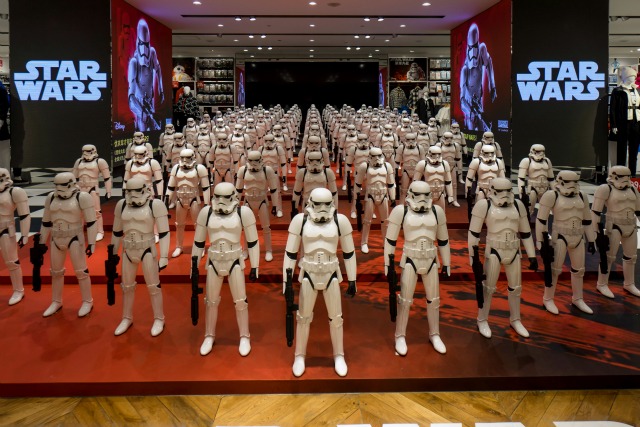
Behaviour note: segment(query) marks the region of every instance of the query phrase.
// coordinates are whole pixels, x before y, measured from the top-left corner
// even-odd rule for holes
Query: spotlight
[[[235,21],[241,21],[242,19],[242,18],[238,16],[238,17],[235,18]]]
[[[365,22],[369,22],[370,20],[370,18],[369,17],[365,17],[364,20]]]
[[[378,20],[378,22],[380,22],[384,21],[384,18],[383,17],[379,17]]]
[[[252,16],[252,17],[249,18],[250,21],[255,21],[256,19],[256,18]]]

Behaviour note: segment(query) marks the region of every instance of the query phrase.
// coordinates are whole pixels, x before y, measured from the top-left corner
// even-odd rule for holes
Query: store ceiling
[[[128,2],[173,29],[173,51],[175,56],[237,56],[241,58],[307,58],[313,54],[315,59],[330,58],[385,58],[389,56],[449,56],[449,30],[480,12],[495,4],[498,0],[402,0],[398,1],[336,0],[316,0],[317,6],[309,6],[309,0],[200,0],[202,5],[195,5],[192,0],[128,0]],[[610,0],[610,55],[614,57],[640,57],[640,0]],[[0,0],[0,59],[9,57],[9,21],[4,18],[9,12],[9,0]],[[250,21],[249,16],[256,16],[256,21]],[[426,1],[432,6],[421,6]],[[234,20],[236,16],[242,17],[241,21]],[[364,21],[365,16],[372,19],[368,22]]]

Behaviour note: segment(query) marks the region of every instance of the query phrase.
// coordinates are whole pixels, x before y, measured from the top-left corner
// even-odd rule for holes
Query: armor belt
[[[539,194],[541,194],[545,192],[549,189],[549,183],[546,177],[539,177],[539,178],[536,182],[536,180],[532,181],[530,180],[529,182],[531,187],[535,189]]]
[[[570,221],[564,221],[556,220],[553,224],[553,228],[558,234],[569,235],[581,235],[585,232],[581,225],[577,228],[573,226],[575,222],[568,220]]]
[[[387,147],[383,147],[381,151],[382,151],[385,157],[388,158],[394,153],[394,149],[393,147],[385,146]]]
[[[377,182],[375,185],[367,189],[367,195],[372,197],[376,202],[381,202],[388,193],[388,191],[381,183]]]
[[[520,246],[520,240],[518,239],[506,241],[502,240],[492,239],[487,238],[486,243],[488,245],[495,249],[518,249]]]
[[[607,220],[612,222],[613,224],[622,225],[634,225],[636,224],[636,220],[635,216],[628,217],[627,215],[623,214],[607,214]]]
[[[443,182],[439,180],[435,180],[430,182],[429,183],[431,190],[432,200],[437,201],[435,200],[439,200],[443,192],[444,188]]]
[[[219,251],[215,250],[210,246],[209,251],[209,259],[212,261],[234,261],[242,257],[242,248],[233,249],[228,251]]]
[[[329,260],[324,260],[319,262],[309,261],[306,255],[300,262],[300,267],[305,271],[309,273],[322,274],[332,273],[339,269],[339,262],[337,258],[329,256]]]
[[[230,162],[226,160],[220,160],[214,162],[214,166],[216,170],[227,170],[231,168],[231,162]]]
[[[62,230],[60,229],[56,229],[55,227],[60,225],[58,224],[54,224],[54,229],[52,229],[51,236],[55,238],[59,238],[72,237],[82,233],[82,226],[78,226]]]
[[[177,196],[182,205],[186,205],[190,204],[193,199],[198,197],[198,193],[195,188],[191,187],[187,185],[183,185],[178,188],[177,192]]]
[[[486,180],[482,181],[478,181],[477,187],[480,189],[487,190],[489,190],[490,186],[491,180]]]
[[[406,245],[403,249],[404,254],[408,257],[414,259],[419,259],[417,258],[426,259],[430,259],[435,258],[436,254],[436,248],[434,247],[422,249],[412,248],[407,248]]]
[[[82,188],[94,188],[98,186],[98,180],[85,177],[81,177],[78,181],[78,185]]]
[[[255,202],[262,201],[266,199],[266,191],[257,189],[253,188],[255,189],[250,189],[245,192],[245,200],[251,202]]]
[[[153,233],[141,233],[136,231],[132,231],[125,234],[123,242],[123,249],[146,249],[152,247],[155,243],[155,237]]]

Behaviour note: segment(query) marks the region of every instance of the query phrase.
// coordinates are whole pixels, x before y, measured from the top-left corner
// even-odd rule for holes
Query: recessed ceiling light
[[[359,37],[359,35],[355,35],[354,38],[358,39]]]
[[[214,52],[214,49],[209,50],[212,52]]]
[[[250,17],[250,19],[249,17],[250,21],[254,21],[257,19],[254,17]]]
[[[385,42],[389,42],[390,40],[389,39],[385,39]]]
[[[218,24],[218,27],[222,27],[225,25],[222,24]]]
[[[192,2],[194,3],[192,4],[197,5],[201,5],[202,3],[200,1],[196,0]]]
[[[370,39],[372,37],[370,35],[366,35],[365,37],[366,39]]]
[[[350,50],[351,50],[351,47],[348,47],[345,49]]]
[[[236,16],[235,21],[240,21],[243,19],[241,17],[237,17]]]
[[[408,51],[411,53],[414,53],[414,51],[412,50]]]
[[[261,50],[262,50],[262,47],[259,47],[256,49]]]
[[[261,35],[262,40],[263,39],[266,38],[266,35],[262,34],[264,35]]]
[[[422,6],[430,6],[431,4],[432,3],[424,2],[426,3],[422,3]]]
[[[247,52],[248,52],[248,49],[245,49],[242,51]]]
[[[249,57],[253,58],[256,56],[252,55]]]
[[[383,17],[379,17],[378,20],[378,22],[380,22],[384,21],[384,18]]]
[[[379,49],[375,49],[375,52],[379,52]]]
[[[249,35],[248,37],[252,39],[253,37],[254,39],[254,35]]]
[[[400,26],[401,28],[405,28],[407,26],[405,24],[401,24]]]
[[[637,51],[640,51],[640,48],[638,48]]]
[[[360,47],[356,47],[356,50],[360,50]]]
[[[272,47],[269,47],[266,49],[271,50],[272,50]]]
[[[370,20],[370,18],[369,17],[365,17],[364,20],[365,22],[369,22]]]
[[[313,58],[315,56],[313,55],[309,55],[309,57]]]
[[[315,24],[309,24],[310,27],[315,27]]]
[[[237,39],[232,40],[235,42],[239,42],[239,40]]]
[[[369,54],[368,57],[371,58],[372,56],[372,54]]]
[[[313,39],[308,40],[311,42],[312,42],[316,41]]]
[[[311,49],[308,51],[313,52],[314,52],[314,49]]]
[[[309,2],[309,5],[314,6],[318,4],[314,1],[310,1],[312,2]]]

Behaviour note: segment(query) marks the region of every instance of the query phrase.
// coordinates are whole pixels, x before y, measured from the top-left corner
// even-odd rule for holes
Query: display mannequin
[[[368,160],[370,148],[369,140],[366,134],[360,133],[357,137],[357,142],[356,146],[352,146],[346,153],[345,166],[346,171],[344,183],[342,189],[343,191],[347,190],[347,184],[352,182],[352,176],[353,178],[352,190],[354,194],[356,193],[355,184],[355,174],[359,165]],[[356,209],[356,199],[352,197],[351,204],[351,218],[357,218]]]
[[[312,136],[316,136],[320,138],[321,140],[321,145],[324,149],[328,149],[326,137],[322,131],[320,125],[316,124],[313,124],[309,126],[309,130],[308,134],[303,137],[302,146],[304,149],[307,139]]]
[[[468,234],[468,249],[472,266],[475,251],[479,246],[481,229],[484,223],[487,227],[487,232],[484,256],[485,260],[484,265],[483,296],[484,302],[479,309],[477,321],[479,331],[485,338],[491,338],[492,333],[488,323],[488,319],[492,296],[495,289],[502,264],[504,267],[508,283],[508,301],[510,313],[510,326],[522,337],[529,337],[529,333],[523,325],[520,318],[520,300],[522,291],[521,282],[521,258],[520,251],[521,241],[525,248],[528,257],[530,269],[537,270],[537,261],[530,227],[524,206],[520,200],[514,200],[511,181],[501,177],[492,179],[489,190],[489,198],[478,201],[473,209]]]
[[[182,130],[182,133],[187,143],[193,145],[193,146],[197,145],[196,141],[199,133],[199,129],[195,119],[192,117],[188,117],[185,125]]]
[[[147,147],[140,146],[133,149],[133,157],[125,166],[124,183],[137,176],[142,177],[150,191],[155,190],[155,195],[160,199],[163,195],[164,185],[161,167],[159,163],[154,159],[148,157]]]
[[[255,125],[255,119],[251,118],[247,118],[246,122],[246,126],[244,130],[245,134],[249,137],[250,145],[249,150],[256,150],[260,147],[258,137],[258,131]]]
[[[96,241],[101,241],[104,237],[104,231],[102,213],[100,204],[99,183],[99,176],[102,175],[105,187],[105,195],[107,200],[111,198],[112,188],[112,182],[108,164],[106,160],[98,157],[97,148],[93,145],[84,145],[82,148],[82,157],[76,160],[73,169],[73,174],[77,180],[78,186],[81,191],[88,193],[92,196],[96,213],[96,223],[97,230]]]
[[[614,166],[610,168],[607,183],[600,186],[596,189],[592,206],[593,227],[596,228],[601,221],[601,216],[605,216],[604,227],[609,240],[609,249],[607,253],[608,268],[607,273],[603,273],[601,267],[598,275],[597,288],[605,297],[614,298],[614,295],[608,286],[610,272],[620,245],[622,245],[622,265],[624,281],[623,288],[632,295],[640,296],[640,291],[635,284],[635,266],[637,259],[637,238],[636,221],[640,216],[640,195],[630,181],[631,171],[625,166]],[[606,213],[602,212],[606,206]]]
[[[383,133],[379,135],[378,139],[374,143],[372,140],[373,146],[381,149],[383,153],[385,161],[391,164],[394,170],[394,175],[398,168],[398,166],[395,161],[395,157],[396,151],[399,146],[399,138],[395,133],[393,129],[393,125],[389,124],[385,124],[383,128]]]
[[[368,137],[370,142],[376,141],[378,137],[378,135],[382,134],[383,130],[384,129],[380,126],[380,122],[378,117],[373,117],[371,120],[371,125],[368,129],[366,133]]]
[[[228,139],[226,133],[216,133],[216,144],[211,149],[207,157],[207,165],[212,169],[212,173],[214,177],[213,184],[216,185],[221,182],[234,183],[235,166],[234,155]]]
[[[200,122],[200,125],[204,125],[203,124],[207,127],[208,132],[211,133],[213,128],[213,123],[211,120],[210,114],[208,113],[204,113]]]
[[[467,52],[463,66],[460,72],[460,104],[464,117],[466,129],[477,130],[487,130],[482,125],[481,115],[484,111],[483,104],[484,82],[486,73],[489,89],[490,102],[494,102],[497,96],[496,86],[492,61],[491,57],[484,42],[479,43],[479,27],[474,23],[469,27],[467,39]]]
[[[186,126],[186,120],[188,117],[195,118],[199,118],[200,112],[197,99],[191,91],[190,86],[183,86],[183,91],[178,100],[175,110],[177,111],[176,120],[176,126],[181,127]]]
[[[319,151],[313,151],[308,154],[308,163],[306,167],[297,171],[292,198],[292,217],[296,216],[301,200],[303,207],[306,206],[310,193],[316,188],[326,188],[330,191],[334,198],[334,206],[338,207],[338,194],[335,174],[331,169],[324,166],[324,159]]]
[[[322,153],[323,162],[325,167],[330,167],[330,156],[328,150],[322,146],[321,140],[319,136],[310,135],[303,144],[302,147],[298,153],[298,158],[297,169],[305,168],[308,161],[308,155],[312,152],[317,151]]]
[[[496,150],[495,146],[489,145],[483,145],[478,158],[474,158],[470,163],[467,175],[467,180],[465,186],[465,197],[468,197],[475,181],[477,180],[477,184],[476,188],[475,197],[479,199],[484,199],[488,197],[491,180],[497,177],[505,177],[505,169],[503,161],[496,158]]]
[[[151,330],[151,335],[155,337],[161,334],[164,329],[165,319],[163,309],[163,300],[159,272],[168,265],[168,255],[170,243],[168,213],[166,208],[162,201],[153,198],[152,194],[142,177],[134,177],[126,182],[124,188],[125,195],[124,199],[119,200],[114,209],[114,218],[112,238],[111,242],[114,246],[114,254],[118,254],[122,243],[122,278],[121,285],[123,292],[123,318],[113,333],[117,336],[124,334],[133,323],[133,309],[138,265],[142,264],[142,269],[152,305],[154,320]],[[154,229],[156,227],[159,234],[159,254],[155,244]]]
[[[206,268],[207,272],[205,302],[206,306],[205,323],[205,338],[200,348],[200,354],[204,356],[211,352],[214,343],[221,289],[224,277],[228,277],[228,281],[236,312],[236,317],[240,335],[239,353],[244,357],[251,352],[249,327],[248,306],[245,288],[245,279],[244,275],[245,263],[242,256],[241,240],[243,230],[248,246],[248,253],[251,267],[250,280],[255,281],[258,277],[260,251],[255,217],[249,206],[239,206],[236,189],[232,183],[222,182],[214,187],[211,206],[202,210],[198,216],[192,253],[198,260],[198,264],[203,256],[207,236],[210,244],[208,249]]]
[[[407,133],[404,137],[404,142],[401,144],[396,152],[395,162],[402,171],[400,186],[400,204],[403,206],[409,185],[413,179],[416,169],[417,164],[425,157],[426,152],[417,143],[417,133]]]
[[[151,144],[147,142],[145,136],[143,132],[134,132],[132,142],[128,144],[125,153],[125,162],[127,162],[133,158],[133,151],[135,147],[144,146],[147,148],[148,157],[150,158],[153,157],[153,148]]]
[[[208,125],[203,123],[198,126],[199,131],[196,139],[195,146],[196,161],[201,165],[206,166],[206,159],[209,152],[214,144],[214,139],[213,134],[211,134]],[[182,157],[181,153],[179,157]]]
[[[175,135],[175,129],[174,125],[169,123],[165,125],[165,131],[160,135],[158,149],[161,155],[161,162],[163,173],[168,173],[170,170],[169,163],[167,163],[167,159],[169,159]]]
[[[430,136],[428,132],[428,125],[423,123],[418,124],[418,129],[416,139],[417,144],[423,149],[425,153],[426,153],[431,145],[431,140]]]
[[[442,134],[446,132],[450,131],[451,125],[450,107],[450,103],[445,103],[438,111],[435,117],[436,121],[440,124],[440,133]]]
[[[173,259],[179,256],[183,253],[184,238],[187,214],[189,211],[192,221],[195,222],[202,207],[203,202],[200,198],[200,193],[202,192],[204,204],[209,206],[210,198],[210,183],[206,166],[197,163],[195,153],[190,149],[183,149],[180,156],[180,162],[172,170],[168,182],[166,197],[174,205],[174,194],[177,199],[176,208],[176,247],[172,255]]]
[[[180,154],[183,149],[190,149],[196,151],[193,145],[186,142],[184,136],[181,132],[177,132],[173,135],[173,139],[169,143],[165,144],[163,152],[163,160],[165,169],[169,172],[179,163],[180,159]]]
[[[638,92],[636,83],[637,72],[633,67],[623,66],[620,70],[621,85],[612,90],[610,102],[610,125],[612,132],[615,136],[617,143],[617,165],[625,165],[628,151],[629,161],[629,168],[633,177],[635,177],[637,172],[637,158],[640,141],[640,125],[638,122],[640,119],[640,95]]]
[[[137,27],[137,39],[135,51],[129,62],[127,75],[128,83],[128,101],[130,110],[134,117],[134,122],[136,131],[160,130],[160,125],[153,116],[156,111],[155,89],[157,84],[157,92],[160,97],[159,104],[163,104],[165,98],[163,89],[162,72],[155,48],[150,45],[151,40],[149,27],[145,19],[139,19]]]
[[[429,96],[428,90],[424,90],[423,96],[418,100],[417,105],[417,112],[420,119],[423,123],[427,123],[430,118],[436,116],[435,106],[433,100]]]
[[[545,155],[545,147],[540,144],[533,144],[530,149],[529,156],[521,160],[519,165],[518,180],[518,191],[520,199],[523,200],[523,195],[525,192],[529,199],[529,211],[532,215],[537,202],[548,189],[550,184],[554,179],[553,168],[550,160]]]
[[[427,132],[429,136],[430,140],[430,145],[435,145],[438,141],[439,140],[440,128],[437,121],[434,117],[431,117],[428,122]]]
[[[20,302],[24,296],[23,277],[18,256],[18,244],[21,248],[28,243],[28,238],[31,221],[27,192],[19,187],[13,187],[13,182],[11,178],[9,170],[0,167],[0,252],[8,270],[13,290],[12,295],[9,300],[9,305],[14,305]],[[14,213],[16,210],[19,215],[21,237],[16,241],[16,235]]]
[[[277,145],[281,147],[285,150],[286,155],[286,159],[288,167],[288,173],[291,174],[292,172],[291,166],[292,152],[292,146],[290,138],[284,134],[282,126],[279,124],[273,126],[272,130],[272,134]]]
[[[480,154],[481,148],[482,150],[483,145],[491,145],[495,147],[496,157],[502,161],[503,157],[500,145],[495,141],[493,132],[488,131],[483,133],[483,136],[481,140],[475,144],[473,154],[473,158],[477,158]]]
[[[402,120],[401,125],[398,125],[395,132],[398,136],[399,140],[401,144],[405,142],[405,135],[406,135],[410,133],[415,133],[413,128],[411,125],[411,121],[408,117],[404,117]]]
[[[416,164],[413,176],[413,181],[424,181],[429,183],[432,202],[445,210],[445,202],[452,205],[454,202],[452,182],[452,174],[449,164],[443,159],[442,150],[439,146],[435,146],[430,147],[426,156],[426,160],[422,160]]]
[[[244,126],[241,124],[234,125],[233,133],[228,136],[229,143],[231,147],[234,154],[234,160],[236,165],[235,174],[239,168],[245,164],[246,160],[247,151],[251,149],[251,143],[250,139],[248,135],[244,133]]]
[[[423,181],[415,181],[409,186],[406,199],[407,206],[395,206],[389,217],[389,226],[385,238],[384,251],[385,275],[389,273],[389,268],[396,268],[389,263],[389,255],[395,254],[396,244],[400,231],[403,230],[404,240],[402,257],[400,261],[402,272],[400,283],[401,294],[398,300],[398,311],[395,335],[395,348],[398,354],[403,356],[407,354],[406,330],[418,276],[421,276],[425,289],[427,304],[427,315],[429,327],[429,339],[437,352],[442,354],[446,353],[446,348],[440,337],[439,322],[440,295],[439,291],[438,262],[435,241],[440,252],[443,268],[443,273],[449,276],[451,259],[448,233],[445,213],[440,207],[432,204],[430,185]]]
[[[593,230],[588,198],[586,194],[580,191],[579,184],[580,176],[574,171],[564,170],[559,172],[555,182],[554,188],[541,195],[535,230],[536,234],[536,245],[539,250],[542,248],[543,234],[548,232],[549,225],[548,220],[552,213],[554,218],[552,225],[551,244],[554,250],[552,268],[552,285],[544,288],[543,305],[550,313],[559,314],[558,309],[554,302],[554,296],[559,276],[568,251],[571,263],[572,304],[582,311],[588,314],[593,314],[592,310],[588,307],[583,298],[583,280],[585,269],[585,235],[588,242],[588,249],[591,254],[595,253],[595,240],[596,234]]]
[[[297,256],[302,244],[303,254],[299,263],[300,269],[299,279],[300,291],[297,318],[295,357],[292,369],[295,376],[299,377],[304,373],[307,344],[318,290],[323,292],[329,319],[331,340],[333,349],[335,372],[340,376],[346,376],[348,369],[344,357],[343,334],[343,323],[339,283],[343,282],[337,255],[338,241],[342,249],[348,282],[347,296],[355,296],[357,266],[351,225],[346,216],[338,213],[334,205],[334,197],[328,189],[316,188],[311,193],[304,212],[295,216],[290,224],[283,266],[283,282],[286,282],[287,269],[295,270]]]
[[[453,138],[453,134],[449,131],[443,133],[443,135],[440,142],[436,145],[441,149],[443,159],[449,166],[451,173],[453,206],[460,207],[459,203],[457,201],[457,196],[458,182],[464,185],[464,181],[462,178],[462,148]]]
[[[50,254],[51,264],[52,304],[43,312],[43,317],[51,316],[62,308],[62,298],[65,268],[64,264],[68,251],[77,277],[82,299],[82,304],[78,312],[78,317],[84,317],[92,311],[93,301],[91,290],[91,282],[86,261],[86,256],[91,256],[95,250],[95,246],[97,230],[96,224],[95,209],[92,197],[87,193],[80,191],[72,172],[58,173],[54,178],[55,190],[46,196],[41,229],[41,244],[45,244],[51,235]],[[87,231],[87,247],[85,247],[84,224]]]
[[[212,132],[215,136],[216,135],[220,133],[224,133],[227,137],[228,136],[232,133],[230,128],[225,124],[224,119],[220,117],[216,119],[215,127],[214,127]]]
[[[262,156],[259,151],[250,151],[248,155],[248,160],[247,164],[240,167],[235,184],[236,190],[244,201],[244,205],[250,207],[254,215],[258,214],[264,240],[265,250],[265,261],[269,262],[273,260],[273,254],[269,213],[269,205],[267,196],[270,192],[271,202],[276,210],[276,216],[280,218],[283,215],[279,190],[280,183],[278,177],[272,168],[263,164]]]
[[[451,123],[451,131],[453,135],[453,140],[461,146],[462,150],[463,157],[466,165],[468,154],[468,149],[465,136],[461,131],[459,123]]]
[[[381,222],[382,237],[386,235],[387,227],[387,220],[389,212],[389,203],[395,206],[396,187],[395,182],[395,176],[393,168],[389,163],[384,161],[384,155],[381,149],[375,147],[370,149],[368,161],[360,164],[357,168],[355,180],[356,186],[356,193],[355,197],[359,197],[364,190],[364,213],[363,228],[361,236],[361,249],[364,254],[369,253],[368,241],[374,210],[377,207]]]

